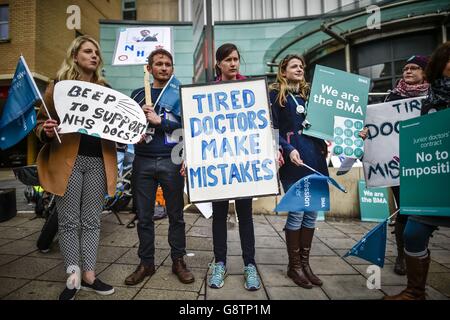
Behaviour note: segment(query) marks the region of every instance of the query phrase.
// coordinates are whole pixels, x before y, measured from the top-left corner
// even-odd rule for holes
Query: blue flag
[[[0,149],[6,149],[20,142],[34,127],[36,123],[36,113],[34,109],[34,104],[41,98],[33,78],[23,57],[21,56],[17,65],[15,73],[8,94],[7,100],[2,113],[0,121]]]
[[[387,233],[387,219],[378,225],[370,231],[344,255],[344,257],[351,256],[355,256],[370,262],[382,268],[384,266],[386,245]]]
[[[274,210],[275,212],[286,211],[296,212],[301,211],[326,211],[330,210],[329,192],[328,183],[332,184],[340,190],[344,192],[346,190],[333,179],[324,175],[313,174],[302,178],[299,180],[289,188]]]
[[[180,100],[179,89],[181,82],[173,76],[172,76],[166,85],[161,93],[157,103],[158,103],[160,107],[173,114],[180,116],[181,111],[180,108]]]

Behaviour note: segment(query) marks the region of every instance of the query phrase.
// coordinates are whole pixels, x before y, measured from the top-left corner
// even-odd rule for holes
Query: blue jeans
[[[432,234],[437,227],[431,225],[425,224],[410,218],[407,222],[403,236],[404,240],[405,251],[408,255],[420,257],[426,255],[428,246],[429,239]]]
[[[317,219],[318,212],[314,211],[305,211],[301,212],[288,212],[288,216],[286,222],[285,229],[292,230],[298,230],[303,227],[308,228],[315,228],[316,219]],[[288,181],[282,179],[281,181],[285,192],[296,182],[294,181]]]
[[[183,214],[184,198],[183,200],[184,179],[179,172],[181,166],[173,164],[170,157],[159,157],[155,158],[136,156],[133,163],[133,191],[137,204],[138,221],[137,228],[139,240],[138,254],[143,265],[149,266],[154,264],[155,244],[154,222],[153,221],[156,193],[158,185],[161,185],[164,197],[166,201],[167,211],[169,221],[168,240],[171,250],[171,256],[172,260],[182,257],[186,254],[185,224]]]

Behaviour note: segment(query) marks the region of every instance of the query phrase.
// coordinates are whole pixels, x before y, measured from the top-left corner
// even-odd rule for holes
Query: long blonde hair
[[[58,72],[56,77],[59,81],[64,80],[79,80],[81,73],[79,66],[74,62],[74,59],[83,44],[88,41],[95,45],[99,52],[98,59],[99,57],[99,62],[96,71],[94,72],[92,82],[97,83],[106,84],[106,79],[102,76],[103,60],[100,50],[100,46],[96,40],[90,36],[84,35],[85,36],[80,36],[73,40],[71,44],[67,49],[66,56]]]
[[[276,82],[269,87],[279,91],[277,98],[277,102],[283,107],[287,100],[288,91],[295,91],[305,100],[307,100],[310,90],[310,86],[304,78],[298,83],[298,87],[294,87],[290,84],[288,82],[285,76],[281,73],[285,72],[288,64],[292,59],[297,59],[301,61],[304,67],[306,67],[305,61],[303,57],[299,55],[293,54],[289,54],[282,59],[279,64],[277,73]]]

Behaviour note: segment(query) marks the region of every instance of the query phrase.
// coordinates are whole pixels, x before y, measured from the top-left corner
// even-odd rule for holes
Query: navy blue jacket
[[[302,166],[298,167],[292,163],[289,157],[290,152],[295,149],[299,152],[300,156],[304,163],[317,170],[323,174],[328,176],[328,170],[326,162],[327,148],[326,143],[320,139],[302,134],[303,127],[302,123],[305,119],[305,114],[296,112],[297,105],[290,95],[287,96],[287,100],[284,107],[277,102],[278,90],[272,90],[269,95],[271,104],[273,124],[274,129],[279,129],[279,144],[283,151],[283,155],[285,160],[285,164],[279,170],[281,180],[294,182],[306,176],[315,173],[310,170]],[[299,96],[295,94],[295,98],[298,104],[305,106],[305,101]]]
[[[160,110],[159,105],[155,105],[155,110],[162,118],[161,124],[159,126],[155,126],[155,132],[152,140],[148,144],[144,142],[135,145],[135,154],[140,156],[151,157],[169,157],[175,144],[165,144],[165,133],[171,133],[175,130],[181,127],[181,118],[175,115],[173,115],[178,121],[178,122],[165,119],[162,115],[164,110]],[[144,88],[140,88],[133,91],[131,97],[142,107],[145,103],[145,92]],[[163,89],[157,89],[151,88],[152,101],[156,102],[162,90]]]

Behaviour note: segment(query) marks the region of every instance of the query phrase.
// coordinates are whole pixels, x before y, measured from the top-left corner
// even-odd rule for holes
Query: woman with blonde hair
[[[329,175],[326,163],[327,147],[323,140],[305,135],[301,132],[308,125],[305,121],[306,109],[306,102],[308,98],[310,88],[304,77],[305,63],[303,57],[296,55],[288,55],[279,62],[276,82],[271,86],[270,99],[272,110],[274,129],[279,129],[279,138],[280,148],[285,159],[284,164],[280,169],[280,178],[285,192],[298,180],[313,173],[301,164],[305,163],[323,174]],[[313,272],[309,264],[309,256],[318,212],[305,212],[289,212],[284,230],[285,234],[289,261],[287,275],[299,286],[309,289],[314,285],[321,286],[322,282]]]
[[[75,39],[69,47],[65,58],[55,80],[48,85],[44,98],[49,114],[45,110],[44,105],[40,106],[35,131],[37,136],[45,144],[38,156],[37,163],[40,182],[44,189],[56,195],[56,205],[58,213],[58,220],[59,242],[66,270],[69,275],[66,287],[59,296],[59,300],[72,300],[79,289],[94,291],[102,295],[108,295],[114,293],[114,288],[96,278],[95,271],[96,258],[100,232],[100,216],[102,211],[104,195],[108,193],[111,197],[115,192],[117,173],[117,162],[114,142],[91,136],[78,133],[60,134],[61,144],[56,138],[56,134],[60,120],[55,109],[53,98],[53,93],[56,82],[67,80],[79,80],[107,86],[105,79],[101,75],[103,63],[99,45],[96,40],[89,36],[82,36]]]

